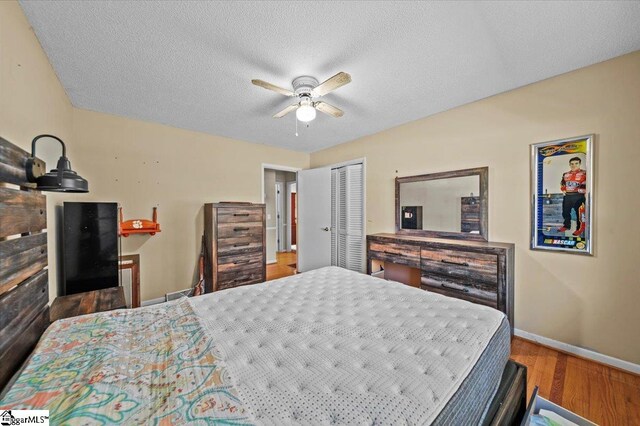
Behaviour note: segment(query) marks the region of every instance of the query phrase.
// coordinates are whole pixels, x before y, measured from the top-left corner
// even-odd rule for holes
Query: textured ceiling
[[[640,1],[631,2],[259,2],[124,2],[49,2],[21,0],[21,4],[66,91],[75,107],[170,125],[243,140],[310,152],[335,145],[524,85],[640,49]],[[291,99],[252,85],[250,79],[262,79],[289,89],[293,77],[306,74],[323,81],[341,70],[351,74],[353,82],[322,98],[346,111],[344,117],[337,119],[318,113],[318,118],[295,135],[295,113],[278,120],[270,117],[290,103]]]

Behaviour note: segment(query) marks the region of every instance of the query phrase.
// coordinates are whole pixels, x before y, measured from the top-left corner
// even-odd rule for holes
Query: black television
[[[64,202],[63,211],[63,230],[62,234],[63,256],[63,284],[61,288],[63,295],[79,293],[118,286],[118,232],[117,203],[105,202]]]

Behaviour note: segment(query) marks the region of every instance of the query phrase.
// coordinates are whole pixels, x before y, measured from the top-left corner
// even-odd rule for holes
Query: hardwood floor
[[[627,425],[640,426],[640,376],[567,354],[515,336],[512,341],[511,358],[516,361],[527,366],[527,400],[529,399],[535,386],[539,386],[539,395],[591,421],[604,426],[611,425],[620,426]],[[296,253],[277,252],[277,263],[267,266],[267,281],[295,274],[295,267],[289,266],[296,263]]]
[[[267,281],[292,275],[296,273],[295,265],[297,261],[296,252],[277,252],[276,255],[277,262],[273,264],[267,264]]]
[[[527,397],[529,398],[535,386],[539,386],[539,395],[599,425],[640,425],[640,376],[567,354],[555,350],[515,336],[512,341],[511,358],[516,361],[527,366]]]

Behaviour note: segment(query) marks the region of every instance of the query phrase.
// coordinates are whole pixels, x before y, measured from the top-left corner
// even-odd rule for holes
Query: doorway
[[[299,169],[282,166],[262,164],[262,200],[266,207],[266,245],[267,281],[295,274],[297,270],[297,178],[296,173]]]

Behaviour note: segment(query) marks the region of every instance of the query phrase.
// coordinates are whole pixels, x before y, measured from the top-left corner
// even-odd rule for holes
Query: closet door
[[[363,168],[362,164],[356,164],[342,167],[332,170],[331,183],[332,192],[331,203],[332,216],[331,237],[332,248],[331,253],[331,261],[333,265],[360,272],[364,272],[365,263],[364,244],[364,201]]]

